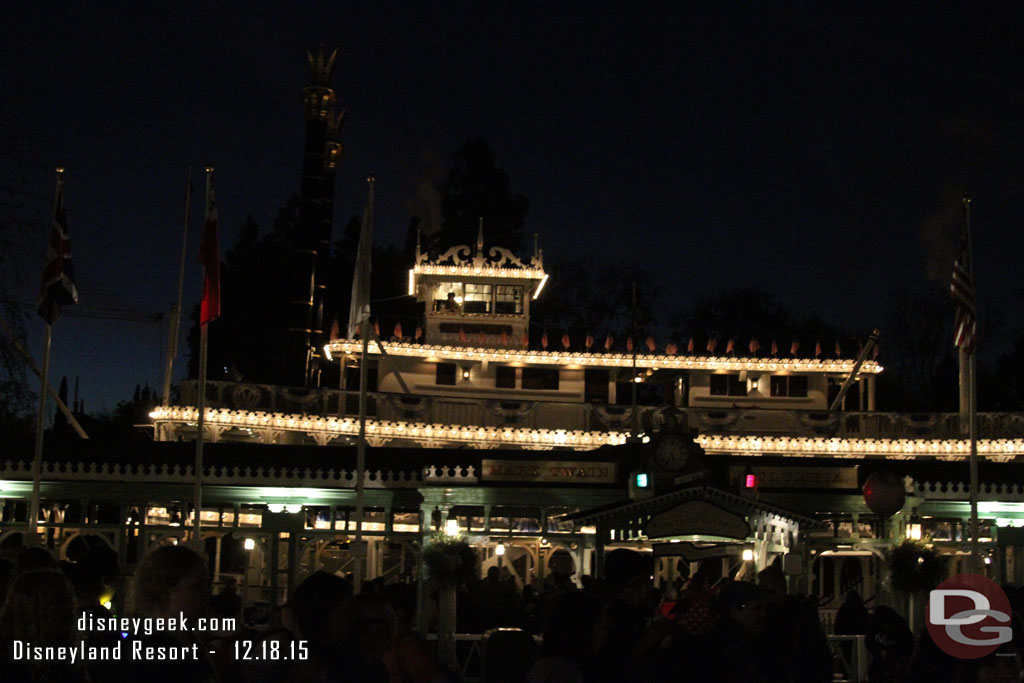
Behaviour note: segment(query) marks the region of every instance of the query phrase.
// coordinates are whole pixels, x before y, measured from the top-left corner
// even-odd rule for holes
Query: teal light
[[[649,478],[647,473],[637,473],[636,476],[636,488],[647,488],[649,485]]]

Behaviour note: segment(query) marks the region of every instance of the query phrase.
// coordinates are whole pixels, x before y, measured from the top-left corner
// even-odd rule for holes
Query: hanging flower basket
[[[893,587],[899,590],[909,592],[920,592],[932,590],[938,584],[941,577],[941,568],[939,560],[934,551],[929,549],[922,544],[911,541],[906,541],[892,551],[889,563],[889,567],[892,573]]]
[[[423,558],[429,573],[429,577],[443,587],[455,588],[465,584],[477,577],[477,560],[476,553],[467,542],[442,534],[437,534],[425,547],[423,551]]]

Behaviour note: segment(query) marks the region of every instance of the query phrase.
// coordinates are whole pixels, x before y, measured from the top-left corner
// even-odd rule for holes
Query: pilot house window
[[[713,396],[747,396],[747,384],[745,380],[741,380],[737,374],[712,374],[710,377],[710,394]]]
[[[465,313],[486,314],[491,313],[491,307],[492,285],[488,284],[470,283],[465,284],[464,307]]]
[[[506,315],[523,315],[523,287],[518,285],[497,285],[495,288],[495,313]]]
[[[559,386],[559,373],[557,369],[551,368],[523,368],[522,375],[522,389],[547,390],[558,390]]]
[[[770,379],[770,394],[774,397],[807,397],[808,393],[808,381],[806,376],[772,376]]]

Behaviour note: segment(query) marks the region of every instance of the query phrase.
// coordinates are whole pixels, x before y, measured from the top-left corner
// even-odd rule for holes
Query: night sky
[[[960,196],[972,193],[976,283],[982,311],[1000,311],[1010,331],[1018,325],[1024,239],[1024,13],[1016,4],[848,3],[384,3],[94,3],[6,2],[0,34],[0,121],[15,147],[30,212],[48,224],[56,165],[66,166],[66,203],[82,308],[166,312],[175,298],[186,172],[191,165],[201,188],[202,165],[214,164],[223,254],[250,213],[264,230],[299,185],[305,117],[299,93],[309,80],[306,49],[340,49],[333,84],[346,117],[335,207],[335,233],[362,208],[367,173],[376,174],[376,242],[401,240],[413,211],[422,212],[422,183],[443,181],[452,152],[470,136],[488,139],[514,190],[530,199],[525,233],[538,232],[551,280],[545,296],[557,296],[559,257],[583,249],[596,260],[640,264],[652,274],[667,308],[687,306],[728,286],[761,286],[793,309],[863,333],[880,324],[895,295],[946,289],[960,227]],[[67,317],[54,327],[52,380],[80,375],[87,411],[110,409],[139,383],[161,384],[166,328],[157,324]],[[33,302],[45,253],[45,234],[23,235],[16,298]],[[185,302],[189,309],[199,298],[201,271],[196,258],[203,197],[193,197]],[[41,355],[42,321],[33,314],[29,321],[33,353]]]

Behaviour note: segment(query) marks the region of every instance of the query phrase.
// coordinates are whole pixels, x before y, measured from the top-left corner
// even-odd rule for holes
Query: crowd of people
[[[435,647],[416,630],[417,586],[407,582],[368,581],[355,596],[350,579],[320,571],[306,577],[264,622],[227,631],[174,628],[176,622],[199,624],[202,617],[240,617],[241,601],[229,580],[218,595],[211,596],[208,559],[181,544],[153,548],[138,566],[128,590],[123,616],[159,626],[152,629],[82,629],[81,624],[98,624],[114,614],[100,604],[96,577],[75,563],[58,562],[43,548],[23,549],[13,562],[0,559],[0,681],[99,683],[186,681],[197,683],[459,683],[459,673],[438,660]],[[833,680],[835,662],[819,620],[816,599],[788,593],[785,575],[774,565],[748,580],[721,578],[700,569],[691,577],[685,575],[670,585],[654,586],[650,555],[622,549],[607,553],[602,578],[583,577],[581,588],[564,572],[552,572],[541,587],[521,586],[506,569],[489,568],[484,578],[459,590],[458,631],[485,633],[483,676],[485,683],[612,683],[655,680],[736,683],[825,683]],[[916,641],[903,617],[884,605],[869,610],[855,593],[850,593],[836,618],[836,632],[865,635],[871,655],[868,683],[1024,681],[1024,670],[1016,641],[978,660],[957,660],[939,651],[924,630]],[[120,650],[122,657],[67,656],[72,651],[108,654]],[[26,642],[49,656],[23,657]],[[1009,591],[1015,608],[1024,606],[1024,593]],[[1015,638],[1024,638],[1024,629],[1015,629]],[[488,661],[488,641],[495,645]]]

